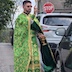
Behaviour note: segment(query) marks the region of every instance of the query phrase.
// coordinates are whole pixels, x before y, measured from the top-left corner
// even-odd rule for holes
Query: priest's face
[[[23,7],[24,9],[24,13],[25,11],[28,15],[31,11],[32,5],[31,3],[26,3]]]

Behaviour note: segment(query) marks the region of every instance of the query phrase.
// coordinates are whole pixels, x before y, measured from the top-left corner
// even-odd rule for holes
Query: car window
[[[68,27],[65,33],[65,36],[71,36],[72,34],[72,22]]]
[[[35,17],[39,20],[40,23],[40,16]]]
[[[71,32],[70,40],[72,43],[72,30]]]
[[[58,17],[54,16],[56,17],[51,17],[47,16],[43,18],[43,24],[47,25],[56,26],[66,26],[70,25],[70,24],[72,20],[72,18],[68,17],[61,17],[63,16]]]
[[[72,41],[72,25],[71,23],[70,28],[69,36],[71,43]]]
[[[72,22],[67,29],[65,33],[65,36],[67,36],[71,42],[72,40]]]

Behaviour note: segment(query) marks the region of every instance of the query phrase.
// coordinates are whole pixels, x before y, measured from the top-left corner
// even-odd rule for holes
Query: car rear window
[[[72,18],[70,17],[65,17],[67,16],[63,17],[63,16],[58,17],[60,16],[56,17],[51,17],[47,16],[43,18],[43,24],[47,25],[56,26],[66,26],[70,25],[71,21],[72,23]]]

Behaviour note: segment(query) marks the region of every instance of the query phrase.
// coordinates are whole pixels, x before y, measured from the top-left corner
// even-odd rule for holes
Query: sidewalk
[[[13,60],[14,60],[13,57],[13,51],[12,47],[10,43],[0,43],[0,72],[14,72],[13,69],[13,63],[14,65]]]

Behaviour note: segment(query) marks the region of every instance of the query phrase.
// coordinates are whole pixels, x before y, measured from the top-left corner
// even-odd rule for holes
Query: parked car
[[[66,31],[64,28],[59,28],[56,30],[56,34],[59,36],[63,36],[62,40],[60,41],[58,49],[59,49],[60,53],[59,54],[61,65],[61,72],[72,72],[72,22],[67,29]]]
[[[56,43],[57,44],[61,41],[62,37],[63,36],[59,36],[55,34],[55,30],[58,28],[63,28],[67,29],[67,28],[70,24],[72,21],[72,14],[68,13],[51,13],[47,14],[41,13],[43,14],[38,14],[37,17],[39,21],[43,31],[46,37],[48,43]]]
[[[42,28],[43,32],[46,37],[46,39],[50,46],[53,52],[57,65],[58,68],[59,66],[59,61],[60,57],[59,59],[60,51],[58,47],[61,40],[63,36],[64,35],[56,35],[56,33],[55,33],[57,29],[62,28],[64,30],[65,29],[66,30],[72,21],[72,14],[68,13],[52,13],[46,14],[42,13],[37,15],[37,19],[38,19]],[[62,31],[61,32],[62,34]]]

